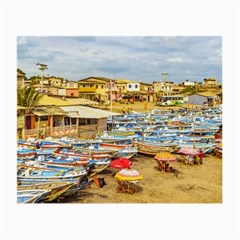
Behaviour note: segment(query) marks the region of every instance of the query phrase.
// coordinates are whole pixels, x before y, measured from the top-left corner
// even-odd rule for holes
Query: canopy
[[[125,158],[119,158],[114,160],[110,163],[110,167],[117,169],[121,169],[128,168],[132,165],[132,163],[129,159]]]
[[[196,149],[189,147],[184,147],[180,149],[179,148],[179,153],[187,155],[191,155],[194,156],[199,154],[199,153]]]
[[[124,169],[120,170],[117,174],[116,172],[115,178],[119,180],[128,181],[132,181],[141,180],[142,178],[142,174],[140,174],[140,172],[136,170],[132,169]]]
[[[176,161],[176,157],[174,155],[167,152],[163,152],[159,153],[153,158],[158,161],[167,162]]]

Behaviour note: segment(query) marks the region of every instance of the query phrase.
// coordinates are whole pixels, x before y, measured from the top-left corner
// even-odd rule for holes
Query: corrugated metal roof
[[[117,115],[121,115],[121,114],[108,111],[97,109],[89,107],[81,106],[71,106],[67,107],[59,107],[66,112],[67,112],[67,116],[74,118],[80,118],[95,119],[106,118],[110,116]]]
[[[35,115],[40,116],[56,115],[66,115],[66,112],[60,108],[56,106],[49,106],[45,107],[37,108],[32,111]]]
[[[90,99],[78,98],[66,98],[67,101],[71,103],[83,105],[99,105],[99,103],[94,101],[88,100]]]
[[[53,105],[58,106],[67,106],[74,105],[74,104],[64,100],[59,99],[52,97],[50,97],[46,95],[44,95],[39,101],[37,105],[40,106],[49,106]]]
[[[141,83],[139,81],[124,79],[117,79],[115,80],[117,84],[126,83]]]

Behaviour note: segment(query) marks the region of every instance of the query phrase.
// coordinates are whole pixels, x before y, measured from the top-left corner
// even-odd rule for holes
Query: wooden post
[[[77,131],[77,135],[79,138],[79,118],[76,119]]]
[[[150,109],[150,125],[152,125],[152,111]]]
[[[23,117],[23,122],[22,135],[22,139],[25,140],[25,114]]]
[[[72,137],[72,118],[70,116],[70,137]]]
[[[144,129],[142,127],[142,143],[144,143]]]
[[[50,118],[50,134],[52,137],[53,129],[53,115],[51,115]]]
[[[63,131],[63,135],[65,135],[65,127],[64,116],[62,116],[62,125],[63,129],[62,127]]]

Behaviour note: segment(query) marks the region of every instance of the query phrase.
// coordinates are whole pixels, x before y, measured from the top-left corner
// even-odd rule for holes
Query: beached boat
[[[49,194],[50,190],[43,189],[45,190],[39,189],[31,189],[29,190],[18,190],[17,193],[17,203],[37,203],[39,202],[45,197]]]
[[[55,180],[62,181],[68,181],[72,179],[76,181],[77,181],[77,179],[86,174],[87,174],[87,172],[85,168],[81,168],[78,172],[74,171],[66,171],[54,169],[43,168],[32,166],[22,166],[21,170],[20,168],[17,174],[17,178],[19,185],[24,181],[28,180],[28,182],[34,182],[39,183],[39,180],[44,180],[51,181]]]
[[[134,156],[138,153],[138,149],[136,147],[132,147],[130,148],[124,148],[119,150],[113,157],[114,158],[126,158],[128,159]]]
[[[138,152],[142,154],[144,154],[154,156],[158,153],[163,151],[166,152],[170,152],[170,153],[175,151],[177,147],[177,144],[166,145],[164,144],[154,144],[151,142],[146,142],[142,143],[138,142],[134,142],[134,145],[138,148]]]
[[[31,159],[35,158],[37,154],[36,151],[37,150],[26,148],[28,147],[18,147],[17,152],[17,159]]]

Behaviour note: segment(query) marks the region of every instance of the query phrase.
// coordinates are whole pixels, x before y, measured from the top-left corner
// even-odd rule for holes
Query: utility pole
[[[164,97],[165,86],[166,80],[166,76],[170,73],[164,73],[166,72],[162,73],[163,77],[163,84],[164,82],[163,87],[164,85],[163,91],[163,95]]]
[[[112,79],[110,79],[110,110],[112,113]]]
[[[41,86],[41,91],[42,93],[43,82],[44,70],[48,69],[46,64],[37,63],[36,65],[40,65],[40,68],[38,68],[42,71],[42,75]]]

